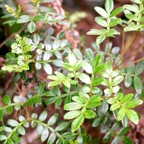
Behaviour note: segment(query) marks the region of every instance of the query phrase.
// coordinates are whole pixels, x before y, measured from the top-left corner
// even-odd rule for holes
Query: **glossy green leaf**
[[[131,100],[131,101],[127,103],[126,108],[133,108],[143,103],[143,101],[138,99],[134,99],[136,100]]]
[[[13,101],[16,103],[20,103],[21,102],[21,98],[18,96],[14,96]]]
[[[66,139],[73,139],[75,136],[74,137],[72,132],[66,132],[62,134],[62,137]]]
[[[99,85],[103,82],[104,78],[102,77],[99,77],[95,78],[92,82],[93,86],[95,86]]]
[[[68,60],[70,65],[73,66],[76,64],[76,58],[74,54],[75,53],[69,52],[68,56]]]
[[[101,17],[96,17],[95,19],[96,23],[97,23],[102,26],[104,27],[108,27],[106,26],[108,25],[106,20],[105,20]]]
[[[63,66],[63,68],[69,71],[73,71],[73,66],[72,66],[68,63],[64,63]]]
[[[95,74],[102,72],[105,68],[106,65],[105,64],[101,64],[101,65],[97,67],[94,71],[94,75]]]
[[[105,40],[106,36],[105,35],[101,35],[97,37],[96,42],[98,46],[100,44]]]
[[[7,113],[10,114],[12,113],[13,109],[13,108],[14,107],[10,106],[6,108]]]
[[[107,78],[103,80],[105,81],[102,82],[103,85],[107,86],[111,85],[109,83],[109,80],[105,80],[108,79],[110,74],[109,74],[105,71],[103,72],[102,73],[102,77]]]
[[[48,139],[49,133],[49,131],[46,127],[42,132],[41,136],[41,140],[42,142],[46,141],[47,137]]]
[[[39,119],[41,121],[42,121],[46,120],[48,113],[47,115],[47,111],[44,111],[40,114]]]
[[[109,75],[111,75],[113,71],[112,65],[108,62],[106,66],[105,72]]]
[[[62,81],[56,80],[51,82],[48,84],[48,87],[51,87],[59,85],[61,82]],[[49,78],[49,77],[48,76],[48,78]]]
[[[62,82],[67,88],[70,88],[70,79],[66,77],[65,77]]]
[[[129,130],[129,127],[125,127],[121,129],[118,134],[119,136],[123,136],[127,134]]]
[[[125,4],[123,7],[123,8],[133,12],[136,13],[139,11],[138,8],[138,6],[136,5]]]
[[[142,25],[136,25],[132,24],[130,25],[129,25],[126,27],[124,29],[125,32],[136,31],[138,31],[141,27],[142,29]]]
[[[60,40],[59,39],[55,39],[53,43],[53,49],[55,50],[59,48],[60,46]],[[57,50],[57,52],[58,52],[58,51]]]
[[[82,61],[82,67],[88,74],[92,74],[93,72],[92,67],[88,62],[84,61]]]
[[[96,127],[100,125],[101,119],[100,117],[99,117],[95,119],[92,124],[92,127]]]
[[[119,91],[120,87],[118,86],[114,86],[112,89],[113,94],[114,93],[117,93]]]
[[[35,64],[35,68],[38,70],[41,69],[42,65],[40,63],[36,62]]]
[[[110,110],[113,111],[121,107],[120,106],[118,103],[115,103],[111,105]]]
[[[24,126],[20,126],[18,129],[18,133],[22,135],[25,135],[26,133],[24,128],[22,127]]]
[[[128,110],[127,109],[126,114],[129,120],[131,120],[134,124],[138,124],[139,122],[139,118],[137,113],[133,110]]]
[[[89,86],[84,86],[81,88],[81,92],[85,93],[85,94],[90,92],[90,90]],[[86,100],[87,100],[87,97],[84,96],[79,96],[81,97]],[[78,94],[80,95],[80,93]]]
[[[120,71],[119,70],[115,70],[111,73],[111,77],[115,77],[119,75]]]
[[[106,101],[110,104],[111,104],[115,103],[115,99],[114,98],[110,98]]]
[[[135,76],[134,79],[134,86],[136,90],[136,92],[140,94],[142,91],[142,81],[139,77]]]
[[[103,17],[106,18],[108,17],[108,13],[102,8],[97,6],[93,9],[95,9],[95,11]]]
[[[54,103],[57,99],[57,97],[51,97],[49,98],[45,101],[47,105]]]
[[[46,61],[50,59],[51,55],[52,54],[48,51],[45,51],[43,55],[43,61]]]
[[[120,47],[116,46],[111,49],[111,53],[114,55],[118,55],[119,51],[120,51]]]
[[[118,144],[119,142],[119,137],[117,136],[112,140],[111,144]]]
[[[104,100],[103,100],[101,104],[98,108],[98,115],[101,116],[103,115],[108,111],[109,107],[108,103]]]
[[[119,35],[121,33],[119,32],[118,31],[114,29],[110,29],[107,33],[107,37],[112,37],[116,35]]]
[[[62,95],[61,94],[60,89],[56,86],[57,87],[53,87],[53,93],[58,96]]]
[[[126,81],[124,81],[125,87],[130,87],[132,83],[132,77],[128,75],[126,75],[124,80]]]
[[[68,127],[69,123],[70,122],[63,122],[59,124],[55,129],[57,131],[62,131]]]
[[[107,30],[106,29],[100,29],[100,30],[97,30],[97,29],[92,29],[87,33],[88,35],[103,35],[107,33]],[[91,52],[94,52],[91,50]],[[94,54],[93,57],[91,57],[92,58],[94,57]],[[90,49],[89,49],[90,50]],[[87,51],[87,50],[86,50]],[[89,58],[90,58],[90,57]]]
[[[55,133],[51,133],[48,139],[47,144],[54,144],[54,143],[56,139],[56,134]]]
[[[123,144],[134,144],[130,138],[124,136],[123,138],[122,136],[122,140]]]
[[[30,21],[30,16],[26,15],[22,15],[22,17],[21,15],[17,22],[18,23],[22,24],[20,23],[26,23]]]
[[[78,129],[82,124],[84,120],[84,116],[82,115],[81,115],[75,119],[74,120],[72,123],[71,128],[72,132],[75,132],[77,129],[78,131]]]
[[[109,132],[108,131],[104,137],[103,136],[102,142],[105,143],[109,141],[111,137],[111,133]]]
[[[43,67],[46,73],[50,75],[52,74],[52,69],[51,65],[47,63],[48,64],[44,64]]]
[[[65,39],[61,41],[61,47],[65,47],[67,45],[68,41]]]
[[[131,94],[127,94],[120,100],[120,104],[121,102],[122,104],[127,102],[131,100],[133,96],[133,94],[129,93]]]
[[[38,45],[40,41],[40,35],[36,33],[33,35],[33,39],[34,43]]]
[[[116,122],[112,125],[111,129],[115,131],[119,129],[120,125],[118,122]]]
[[[118,121],[122,120],[124,117],[126,112],[124,108],[121,108],[118,112],[117,116],[118,115],[117,117]]]
[[[93,51],[89,48],[88,47],[85,51],[85,54],[87,58],[91,59],[95,56],[94,55]]]
[[[83,139],[84,139],[82,135],[79,134],[77,138],[77,140],[78,144],[82,144],[83,143]]]
[[[7,142],[7,144],[14,144],[13,140],[12,139],[8,139]]]
[[[56,142],[56,144],[63,144],[63,142],[59,137]]]
[[[110,17],[111,17],[115,16],[123,11],[123,8],[119,7],[118,8],[112,11],[110,15]]]
[[[108,88],[107,87],[104,91],[105,94],[107,95],[111,95],[112,93],[112,91]]]
[[[81,113],[81,111],[71,111],[66,113],[65,112],[64,119],[72,119],[78,117]]]
[[[126,127],[128,126],[128,120],[127,116],[123,116],[125,117],[121,120],[123,126]]]
[[[121,19],[119,18],[114,18],[116,19],[112,19],[109,24],[110,27],[112,27],[121,23]]]
[[[105,3],[105,7],[106,11],[110,14],[114,7],[114,5],[113,0],[106,0]]]
[[[134,73],[135,69],[135,65],[131,64],[133,65],[130,65],[130,66],[126,68],[126,73],[130,74]]]
[[[39,135],[41,135],[43,131],[44,127],[40,124],[38,124],[37,127],[37,131]]]
[[[38,87],[38,92],[37,90],[38,94],[41,94],[43,91],[45,87],[45,83],[40,83],[40,85]]]
[[[58,67],[62,67],[63,65],[63,61],[61,60],[55,59],[57,60],[53,60],[52,63],[54,66]]]
[[[6,140],[7,137],[4,135],[0,135],[0,141],[2,141]]]
[[[115,100],[119,100],[122,99],[123,95],[123,93],[119,93],[115,95],[117,96],[114,97]]]
[[[56,101],[55,102],[55,107],[57,108],[61,105],[62,101],[62,97],[58,97]]]
[[[81,108],[85,105],[80,103],[74,102],[70,102],[72,103],[69,103],[64,106],[64,110],[76,110]]]
[[[37,123],[35,121],[31,121],[31,126],[32,128],[36,127]]]
[[[74,53],[78,59],[82,60],[82,56],[83,58],[81,51],[77,48],[73,49],[73,51]]]
[[[14,143],[20,143],[21,140],[17,132],[16,131],[12,133],[11,137]]]
[[[52,115],[49,119],[47,123],[49,126],[55,125],[54,124],[57,122],[58,116],[57,112],[56,114]]]
[[[93,68],[94,71],[100,64],[102,60],[102,56],[99,54],[97,54],[92,60],[91,64]]]
[[[130,13],[126,14],[128,13],[125,14],[126,18],[127,18],[131,20],[136,21],[138,20],[137,16],[133,15],[135,14]]]
[[[96,95],[92,96],[89,98],[89,100],[87,104],[87,108],[94,108],[101,104],[101,100],[100,96]]]
[[[16,120],[10,119],[9,118],[8,123],[9,125],[13,127],[17,126],[18,124],[18,122]]]
[[[12,132],[12,128],[5,126],[3,126],[3,129],[4,131],[9,133]]]
[[[29,127],[29,123],[27,122],[26,122],[22,125],[27,128]]]
[[[84,96],[75,96],[71,98],[73,99],[72,100],[78,103],[81,103],[82,104],[87,102],[89,100]]]
[[[33,33],[34,32],[36,28],[36,24],[34,22],[30,22],[27,27],[27,30],[31,33]]]
[[[21,108],[20,103],[18,105],[17,103],[14,107],[15,110],[17,111]],[[12,109],[11,108],[11,110],[12,110]]]
[[[83,83],[90,84],[91,82],[90,77],[86,74],[78,72],[77,71],[77,76]]]
[[[88,119],[94,118],[96,114],[95,113],[95,112],[91,110],[87,110],[84,112],[84,116],[87,120]]]
[[[135,73],[136,75],[140,75],[144,70],[144,62],[142,61],[138,63],[137,64],[135,68]]]
[[[4,104],[9,105],[11,102],[11,100],[9,96],[7,95],[5,95],[2,99],[4,103]]]
[[[31,117],[34,119],[37,119],[38,115],[37,113],[32,113]]]

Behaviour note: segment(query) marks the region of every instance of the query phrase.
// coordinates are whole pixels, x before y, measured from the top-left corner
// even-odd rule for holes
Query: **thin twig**
[[[136,36],[136,34],[134,34],[131,40],[128,44],[128,45],[125,50],[124,52],[123,50],[122,56],[127,52],[130,47],[130,46],[134,40]]]
[[[121,52],[122,54],[124,50],[124,46],[125,36],[125,32],[123,30],[122,35],[122,43],[121,48]]]
[[[139,62],[143,60],[144,60],[144,57],[143,57],[139,59],[134,61],[130,64],[128,64],[121,67],[124,68],[125,68],[132,64],[138,63]]]
[[[125,52],[124,50],[120,57],[116,63],[114,67],[115,68],[120,61],[122,61],[124,54],[127,52],[130,47],[130,46],[134,40],[136,36],[136,34],[134,34],[131,40],[128,44],[128,45],[125,50]]]

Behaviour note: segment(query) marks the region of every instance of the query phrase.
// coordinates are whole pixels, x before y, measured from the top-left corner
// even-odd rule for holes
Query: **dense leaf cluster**
[[[32,80],[33,88],[27,90],[26,95],[5,95],[2,99],[3,104],[0,108],[0,120],[1,124],[0,129],[0,141],[5,144],[16,144],[21,142],[21,136],[26,135],[27,128],[31,127],[36,129],[39,136],[39,140],[43,142],[47,141],[48,144],[56,143],[57,144],[84,144],[93,142],[95,144],[97,143],[97,139],[92,139],[87,133],[83,126],[83,122],[90,120],[91,127],[99,127],[100,131],[105,134],[102,141],[105,143],[111,140],[111,138],[116,137],[110,142],[114,144],[121,142],[132,144],[131,140],[125,136],[129,129],[129,120],[135,124],[138,124],[139,120],[139,116],[133,108],[143,103],[140,97],[142,93],[143,83],[142,85],[141,75],[144,70],[144,62],[142,61],[136,64],[129,65],[128,67],[120,67],[123,66],[119,47],[114,47],[110,41],[109,37],[114,37],[121,34],[114,27],[118,25],[122,26],[124,32],[132,31],[139,32],[144,30],[144,0],[130,0],[135,4],[129,5],[127,4],[114,10],[114,0],[106,0],[104,9],[96,6],[95,11],[101,15],[95,18],[96,23],[97,23],[103,27],[102,29],[92,29],[88,34],[93,35],[97,35],[96,43],[92,44],[93,48],[92,49],[88,48],[82,53],[79,48],[72,49],[71,45],[65,37],[65,31],[55,33],[54,25],[59,25],[63,26],[67,25],[64,19],[65,17],[55,12],[54,8],[41,6],[42,1],[38,0],[32,0],[31,2],[37,15],[30,15],[22,12],[20,7],[16,10],[6,4],[6,8],[9,13],[3,17],[8,18],[14,15],[14,19],[5,21],[5,24],[21,24],[25,26],[24,34],[16,35],[16,39],[11,46],[11,52],[6,54],[6,61],[5,66],[1,68],[4,71],[14,72],[14,83],[19,83],[22,79],[26,84],[31,82],[27,76],[30,72],[33,76]],[[55,113],[49,116],[49,113],[46,108],[51,106],[54,105],[55,109],[63,109],[64,113],[63,120],[59,119],[59,114]],[[44,81],[38,82],[37,74],[41,68],[48,75]],[[4,121],[4,117],[6,114],[10,115],[13,111],[17,112],[21,111],[15,119],[14,118]],[[135,90],[135,94],[129,93],[124,93],[121,87],[122,83],[127,88],[131,87]],[[40,108],[42,105],[43,109],[39,114],[35,112],[28,112],[29,107]],[[104,51],[100,51],[100,44],[106,39],[108,39]],[[127,19],[127,20],[115,17],[123,11]],[[37,22],[41,22],[43,26],[41,30],[37,30],[36,25]]]

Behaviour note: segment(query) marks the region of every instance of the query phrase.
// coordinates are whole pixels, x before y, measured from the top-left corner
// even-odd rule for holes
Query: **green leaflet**
[[[74,131],[78,130],[79,126],[80,127],[84,120],[84,116],[82,115],[81,115],[75,119],[74,120],[72,123],[71,128],[72,132],[76,132]]]

